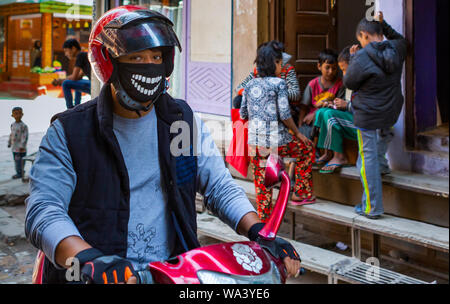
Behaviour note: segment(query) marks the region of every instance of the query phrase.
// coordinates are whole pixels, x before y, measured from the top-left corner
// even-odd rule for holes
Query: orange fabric
[[[114,269],[113,274],[115,284],[118,284],[117,271],[115,270]]]
[[[107,276],[105,272],[103,272],[102,277],[104,281],[104,284],[108,284]]]
[[[129,267],[126,267],[125,270],[125,282],[127,282],[129,278],[130,278],[134,275],[133,274]]]

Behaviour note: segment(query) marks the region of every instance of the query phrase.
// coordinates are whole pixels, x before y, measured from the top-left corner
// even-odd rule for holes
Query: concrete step
[[[302,266],[308,270],[316,272],[329,276],[331,266],[344,260],[350,259],[349,257],[323,249],[309,245],[296,242],[294,246],[300,254],[302,261]],[[217,218],[206,213],[197,214],[197,221],[198,233],[226,242],[243,242],[248,241],[248,238],[238,234],[228,226]],[[292,242],[294,241],[290,240],[288,241]]]
[[[449,198],[449,182],[448,178],[437,176],[416,173],[403,171],[393,171],[392,173],[382,177],[383,183],[385,185],[389,185],[414,192],[446,198]],[[360,180],[360,175],[356,167],[346,167],[348,168],[343,168],[339,174],[340,176],[357,180]]]
[[[0,207],[0,240],[6,243],[17,242],[18,240],[25,239],[24,224],[20,222],[12,216],[7,212]]]
[[[440,126],[432,130],[425,132],[419,133],[417,136],[417,141],[418,149],[420,150],[434,152],[446,152],[448,155],[449,149],[449,127],[448,123]]]
[[[320,248],[292,240],[288,240],[300,254],[302,261],[302,267],[310,271],[319,273],[328,276],[328,282],[336,284],[339,280],[353,284],[427,284],[427,282],[421,281],[392,271],[388,271],[380,267],[380,276],[374,280],[368,280],[367,276],[355,275],[351,272],[359,267],[364,269],[371,266],[356,259],[348,257],[344,255]],[[232,229],[217,218],[206,213],[202,213],[197,216],[198,233],[226,242],[234,242],[249,241],[246,237],[239,235]]]
[[[393,171],[392,173],[383,177],[383,205],[386,213],[394,216],[406,218],[431,224],[445,227],[449,227],[449,182],[447,177],[434,176],[416,173],[399,171]],[[326,200],[331,201],[350,206],[354,206],[360,203],[363,190],[358,171],[356,167],[343,168],[340,172],[332,174],[320,174],[317,169],[313,171],[313,190],[316,197]],[[233,177],[253,182],[253,177],[250,169],[247,177],[244,177],[233,168],[228,165],[229,170]]]
[[[321,199],[318,199],[316,203],[311,205],[298,206],[288,205],[288,210],[310,217],[335,223],[356,229],[401,240],[429,248],[445,252],[449,252],[449,229],[412,220],[389,215],[383,215],[382,219],[374,220],[368,219],[355,213],[353,207],[348,206]],[[242,187],[251,201],[255,202],[256,197],[253,183],[242,180],[236,180],[237,184]],[[278,189],[274,189],[273,198],[275,199],[278,195]]]
[[[447,175],[443,174],[440,175],[435,172],[431,172],[428,175],[427,172],[421,173],[401,171],[394,171],[390,174],[382,176],[383,184],[413,192],[446,198],[449,198],[449,191],[448,168],[449,154],[445,152],[435,152],[417,151],[416,153],[425,155],[428,160],[428,166],[424,164],[424,167],[435,167],[440,168],[444,172],[447,167]],[[355,180],[359,180],[359,173],[356,167],[352,166],[353,167],[344,168],[338,173],[333,174],[345,178],[349,178]],[[234,177],[243,179],[254,180],[250,169],[247,177],[244,177],[231,166],[227,166]],[[215,140],[217,146],[220,151],[227,151],[230,141],[228,140]],[[440,161],[439,165],[429,163],[433,160]],[[286,166],[289,164],[286,161]],[[318,173],[316,169],[315,173]]]
[[[8,205],[23,204],[25,199],[29,194],[29,183],[23,183],[21,179],[17,179],[13,180],[11,179],[1,182],[0,183],[0,206],[4,205]]]
[[[411,151],[412,169],[415,172],[423,174],[444,177],[449,177],[449,151],[445,152],[440,151],[436,152],[434,151],[419,150],[415,151]]]

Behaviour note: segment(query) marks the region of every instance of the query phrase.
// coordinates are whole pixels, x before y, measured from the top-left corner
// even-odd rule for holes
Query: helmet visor
[[[178,47],[181,52],[181,45],[175,33],[170,25],[162,22],[147,22],[132,26],[119,29],[113,28],[104,28],[102,38],[105,47],[110,51],[111,55],[115,58],[135,52],[158,47]]]

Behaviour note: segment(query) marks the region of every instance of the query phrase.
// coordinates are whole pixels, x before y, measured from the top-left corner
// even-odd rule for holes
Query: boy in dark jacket
[[[384,20],[382,12],[378,12],[377,21],[370,21],[363,19],[358,25],[356,34],[358,40],[363,48],[359,51],[357,46],[352,47],[350,64],[344,79],[344,86],[357,93],[352,103],[352,108],[354,115],[354,123],[358,130],[359,155],[357,166],[360,171],[361,179],[364,190],[361,204],[354,207],[357,213],[374,219],[379,217],[384,212],[382,200],[382,187],[381,174],[389,174],[389,168],[385,156],[388,145],[393,136],[392,128],[398,118],[402,108],[404,100],[401,89],[401,76],[407,50],[407,42],[404,37],[391,28]]]

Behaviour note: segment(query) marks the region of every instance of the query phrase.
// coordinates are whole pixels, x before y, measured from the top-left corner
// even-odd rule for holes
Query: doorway
[[[362,18],[366,16],[366,12],[370,7],[366,5],[366,1],[356,0],[288,0],[280,2],[283,17],[276,19],[283,23],[278,26],[283,29],[283,34],[276,37],[284,42],[286,47],[286,52],[292,55],[300,86],[303,92],[308,82],[319,75],[317,67],[319,52],[326,48],[334,49],[338,53],[347,46],[357,43],[355,36],[355,30],[357,25]],[[274,28],[278,28],[275,24]]]
[[[418,148],[418,135],[440,128],[448,138],[448,106],[449,96],[446,88],[448,81],[448,74],[447,70],[448,62],[449,44],[448,39],[441,39],[448,36],[449,10],[449,0],[433,0],[427,1],[405,0],[405,25],[406,37],[410,44],[406,65],[405,124],[405,140],[407,147],[411,150]]]
[[[7,28],[8,32],[8,47],[7,53],[12,55],[8,55],[7,70],[9,72],[9,76],[13,78],[21,78],[19,79],[29,78],[32,65],[31,51],[35,41],[41,40],[41,14],[30,14],[26,15],[20,15],[10,16],[8,19],[8,24]]]

